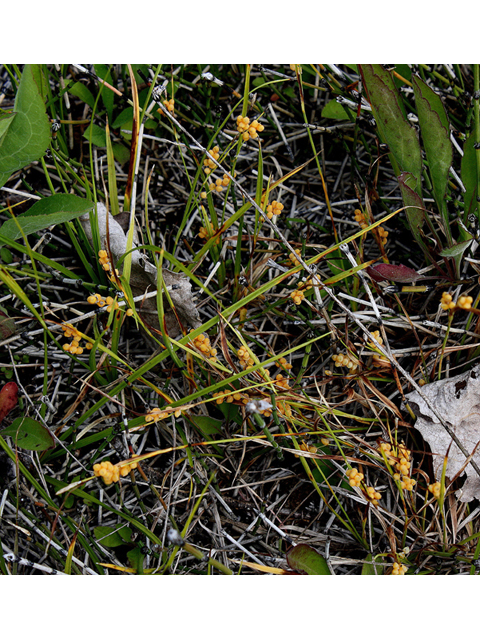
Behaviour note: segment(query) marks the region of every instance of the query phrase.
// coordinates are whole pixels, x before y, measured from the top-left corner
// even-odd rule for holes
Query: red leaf
[[[422,278],[422,276],[412,269],[402,264],[397,265],[381,263],[379,263],[367,268],[366,271],[376,282],[380,282],[384,280],[388,280],[394,282],[406,283],[407,282],[414,282],[418,279]]]
[[[9,382],[3,386],[0,392],[0,425],[3,420],[13,408],[17,405],[18,399],[18,385],[14,382]]]

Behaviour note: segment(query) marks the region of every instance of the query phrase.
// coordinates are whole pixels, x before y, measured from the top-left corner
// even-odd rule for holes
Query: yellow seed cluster
[[[83,349],[80,345],[80,341],[83,339],[80,333],[73,325],[69,323],[65,323],[62,327],[64,334],[64,338],[73,338],[71,343],[66,343],[62,346],[64,351],[69,352],[73,355],[80,355],[83,353]],[[86,346],[87,349],[92,349],[93,344],[87,341]]]
[[[272,219],[274,217],[272,216],[276,216],[280,215],[284,208],[284,205],[275,200],[272,203],[267,206],[266,213],[268,219]]]
[[[407,570],[407,566],[395,562],[394,561],[391,575],[405,575],[405,574]]]
[[[335,364],[335,367],[347,367],[350,371],[354,372],[358,366],[358,361],[353,360],[351,357],[345,354],[335,354],[331,356]]]
[[[365,218],[364,214],[361,210],[357,209],[354,212],[354,218],[361,228],[364,229],[369,226],[369,225]],[[389,234],[383,227],[377,227],[377,231],[380,237],[382,244],[385,245]]]
[[[148,423],[154,422],[155,423],[160,420],[165,420],[173,413],[176,418],[181,416],[181,409],[175,409],[171,407],[166,407],[165,409],[161,409],[156,407],[149,411],[145,417],[145,421]]]
[[[175,102],[173,98],[172,98],[168,100],[166,98],[163,102],[163,104],[169,112],[173,114],[174,112],[174,104]]]
[[[138,464],[137,462],[133,462],[120,465],[114,465],[108,461],[104,461],[93,466],[94,475],[102,478],[106,485],[109,485],[119,480],[120,476],[124,477],[129,474],[130,470],[137,468]]]
[[[452,299],[452,295],[446,292],[443,292],[441,300],[441,306],[443,310],[447,310],[454,309],[456,305],[455,304]]]
[[[247,404],[251,398],[248,395],[237,392],[220,391],[213,393],[213,397],[216,398],[216,404],[223,404],[223,402],[230,403],[236,403]]]
[[[250,351],[246,347],[242,346],[237,350],[237,356],[243,369],[246,369],[253,366],[255,363],[252,357]]]
[[[387,358],[382,355],[378,353],[374,353],[372,356],[372,362],[373,366],[378,367],[391,367],[391,363]],[[381,346],[383,344],[383,340],[378,330],[372,332],[372,335]],[[368,345],[374,349],[377,349],[373,342],[368,342]]]
[[[369,500],[374,506],[378,506],[378,502],[381,498],[381,494],[372,487],[369,486],[365,488],[366,493]]]
[[[295,250],[294,254],[293,252],[289,254],[289,259],[287,262],[288,264],[292,264],[295,266],[301,265],[297,257],[301,255],[301,249],[295,249]]]
[[[104,271],[109,272],[109,279],[114,282],[115,279],[114,274],[110,263],[109,261],[107,252],[104,250],[100,250],[98,253],[99,261]],[[116,276],[119,276],[119,272],[118,269],[115,269]]]
[[[285,378],[282,374],[278,374],[276,377],[274,382],[276,386],[286,390],[290,389],[289,383],[287,378]]]
[[[95,304],[101,308],[105,307],[107,312],[110,313],[112,309],[116,310],[120,308],[117,300],[115,300],[110,296],[108,296],[104,299],[99,293],[95,293],[88,297],[87,300],[91,305]],[[127,316],[132,316],[134,312],[129,308],[125,311]]]
[[[303,69],[300,64],[290,64],[289,66],[291,71],[297,72],[298,70],[299,75],[301,75],[303,71]]]
[[[192,344],[207,357],[210,361],[216,361],[217,349],[213,348],[210,343],[210,339],[205,334],[201,334],[195,338]]]
[[[224,190],[222,189],[230,184],[230,178],[227,174],[223,174],[223,178],[217,178],[213,184],[213,182],[209,183],[209,187],[210,191],[220,192]]]
[[[467,310],[471,309],[473,301],[473,298],[470,296],[460,296],[459,300],[458,298],[457,306],[463,309]]]
[[[437,500],[440,496],[441,490],[441,483],[439,482],[435,482],[435,483],[428,485],[428,491],[432,493]]]
[[[290,294],[290,296],[296,305],[300,305],[305,297],[303,291],[297,289]]]
[[[208,175],[212,170],[216,168],[216,164],[209,158],[205,158],[203,162],[204,168],[204,172]],[[214,146],[209,152],[212,157],[217,161],[220,155],[220,150],[218,146]]]
[[[364,478],[364,474],[360,473],[356,468],[352,468],[347,471],[346,474],[349,479],[349,482],[350,486],[355,487],[359,487]]]
[[[310,453],[315,454],[317,451],[317,447],[308,444],[304,441],[303,440],[299,446],[300,450]],[[297,454],[293,454],[298,458],[299,457]]]
[[[402,490],[413,491],[416,481],[410,477],[411,463],[411,451],[407,449],[403,443],[392,449],[392,445],[389,443],[381,443],[379,449],[380,451],[384,453],[388,463],[397,471],[393,475],[394,480],[399,482]]]
[[[237,130],[241,135],[243,140],[247,142],[250,138],[254,138],[258,137],[258,133],[262,132],[264,130],[264,126],[256,120],[250,123],[250,119],[245,116],[241,116],[241,115],[237,117]]]
[[[277,361],[277,365],[285,370],[289,370],[292,369],[292,365],[291,364],[287,362],[286,358],[282,357]]]

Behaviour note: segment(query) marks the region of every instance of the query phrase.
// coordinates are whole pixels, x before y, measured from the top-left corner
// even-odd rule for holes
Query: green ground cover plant
[[[477,440],[466,439],[463,421],[441,410],[434,384],[474,370],[478,361],[480,125],[479,65],[0,65],[0,532],[2,573],[129,574],[352,575],[475,574],[480,552]],[[420,414],[448,434],[448,447],[424,440],[414,424]],[[465,397],[465,413],[474,414],[475,380],[476,374],[455,387],[456,400]],[[454,452],[460,456],[459,468],[448,467]]]

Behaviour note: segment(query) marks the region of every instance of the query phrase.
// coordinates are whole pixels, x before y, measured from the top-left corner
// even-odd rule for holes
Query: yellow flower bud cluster
[[[304,441],[302,441],[299,446],[299,449],[306,452],[314,454],[317,452],[317,447],[308,444]],[[298,453],[293,455],[298,458],[299,457]]]
[[[246,369],[253,366],[255,363],[248,348],[241,346],[237,352],[237,356],[243,369]]]
[[[358,361],[353,360],[351,357],[345,354],[335,354],[331,356],[335,364],[335,367],[347,367],[352,373],[356,370],[358,366]]]
[[[98,253],[99,261],[104,271],[109,272],[109,279],[114,281],[115,279],[111,265],[109,261],[107,251],[101,249]],[[115,273],[118,277],[119,273],[118,269],[115,269]]]
[[[407,570],[407,566],[395,562],[394,561],[392,570],[391,575],[405,575],[405,574]]]
[[[284,208],[284,205],[275,200],[272,203],[267,206],[266,213],[267,218],[271,220],[273,216],[277,216],[281,214]]]
[[[301,304],[305,296],[304,295],[303,291],[297,289],[290,294],[290,296],[295,304],[297,306]]]
[[[211,228],[205,227],[202,226],[199,231],[198,236],[200,238],[206,240],[210,239],[213,236],[214,232]],[[221,239],[218,235],[214,240],[214,244],[219,244]]]
[[[284,370],[288,370],[292,369],[292,365],[291,364],[287,362],[286,358],[282,357],[275,363]]]
[[[349,479],[349,482],[350,486],[355,487],[359,487],[364,478],[364,474],[360,473],[356,468],[352,468],[347,471],[346,474]]]
[[[378,353],[373,353],[372,358],[372,362],[373,366],[378,367],[391,367],[391,363],[387,358],[382,355]],[[383,344],[383,340],[378,330],[372,332],[372,335],[381,346]],[[368,342],[368,345],[374,349],[377,349],[373,342]]]
[[[369,225],[366,220],[364,213],[361,210],[357,209],[354,212],[354,218],[361,228],[364,229],[368,227]],[[377,227],[376,229],[380,237],[382,244],[385,245],[389,234],[383,227]]]
[[[290,253],[289,255],[289,259],[286,264],[290,264],[296,266],[300,265],[300,263],[298,259],[297,260],[298,256],[301,256],[301,249],[295,249],[295,252]]]
[[[173,413],[176,418],[180,417],[182,412],[177,408],[167,407],[163,409],[156,407],[149,411],[145,417],[145,421],[148,423],[154,422],[155,423],[158,421],[167,419]]]
[[[456,305],[455,304],[452,299],[452,295],[446,292],[442,293],[441,301],[440,305],[443,310],[447,310],[454,309]]]
[[[441,483],[439,482],[435,482],[435,483],[428,485],[428,491],[432,493],[437,500],[440,496],[441,490]]]
[[[290,389],[289,383],[287,378],[285,378],[282,374],[278,374],[275,379],[274,383],[276,386],[286,390]]]
[[[372,487],[368,486],[365,489],[367,496],[369,500],[374,506],[378,506],[378,502],[381,498],[381,494]]]
[[[69,323],[65,323],[62,327],[64,334],[64,338],[73,338],[71,344],[67,343],[63,345],[63,350],[72,354],[73,355],[80,355],[83,353],[83,349],[80,345],[80,341],[83,339],[80,333],[73,325]],[[86,343],[86,348],[90,350],[93,346],[93,344],[89,342]]]
[[[216,164],[208,157],[203,160],[204,170],[205,174],[210,174],[212,170],[216,169]],[[220,150],[218,146],[214,146],[209,152],[212,157],[217,161],[220,155]]]
[[[138,464],[137,462],[133,462],[120,465],[112,465],[112,463],[108,461],[104,461],[93,466],[94,475],[97,477],[101,477],[106,485],[119,481],[120,476],[124,477],[129,474],[130,470],[137,468]]]
[[[457,306],[463,309],[467,310],[471,309],[473,301],[473,298],[470,296],[460,296],[457,303]]]
[[[411,463],[411,451],[407,449],[403,443],[399,444],[398,447],[392,449],[392,445],[389,443],[380,443],[379,450],[384,453],[388,463],[397,471],[393,475],[394,480],[399,482],[402,490],[413,491],[416,481],[410,477]]]
[[[264,130],[264,126],[256,120],[250,123],[250,119],[248,117],[239,115],[237,118],[237,130],[241,135],[243,140],[247,142],[250,138],[254,138],[258,137],[258,133],[262,132]]]
[[[229,403],[234,403],[247,404],[251,398],[248,395],[240,393],[236,391],[232,393],[228,391],[220,391],[213,393],[213,396],[216,400],[216,404],[223,404],[223,402]]]
[[[88,297],[87,300],[91,305],[95,304],[101,308],[105,307],[107,312],[110,313],[112,309],[116,310],[120,308],[117,300],[115,300],[110,296],[108,296],[104,299],[99,293],[95,293]],[[132,316],[134,312],[129,308],[125,311],[127,316]]]
[[[230,177],[225,174],[224,173],[223,178],[217,178],[213,184],[213,182],[209,183],[209,187],[210,191],[220,192],[224,190],[222,189],[230,184]]]
[[[201,334],[195,338],[193,342],[194,347],[197,349],[211,361],[216,361],[217,349],[211,347],[210,340],[207,335]]]
[[[166,98],[163,102],[163,104],[169,112],[173,114],[174,112],[174,104],[175,102],[173,98],[172,98],[168,100]]]

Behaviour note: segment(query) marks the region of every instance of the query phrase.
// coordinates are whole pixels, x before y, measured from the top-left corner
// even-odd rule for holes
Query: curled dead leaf
[[[200,325],[199,316],[193,298],[191,283],[179,274],[163,268],[162,276],[173,304],[173,310],[164,294],[163,303],[165,312],[162,321],[167,334],[175,337],[182,333],[182,328],[195,328]],[[127,236],[124,230],[117,220],[110,214],[102,203],[97,203],[97,211],[100,240],[103,249],[109,248],[116,265],[127,251]],[[130,286],[135,297],[157,290],[157,268],[149,262],[144,254],[136,249],[131,252],[131,269]],[[159,337],[157,332],[160,331],[160,321],[157,306],[156,297],[151,297],[137,303],[137,310],[147,326]],[[89,241],[93,245],[93,237],[89,214],[84,214],[79,219]],[[135,233],[133,246],[138,247],[138,238]],[[108,244],[107,241],[107,219],[108,221]],[[119,271],[123,269],[120,264]]]
[[[422,392],[448,424],[468,453],[473,455],[473,461],[480,465],[480,364],[469,372],[450,378],[427,384],[422,388]],[[437,482],[441,479],[443,463],[447,455],[446,476],[451,479],[464,470],[466,477],[465,485],[455,493],[461,502],[467,502],[475,498],[480,499],[480,478],[471,464],[467,464],[467,459],[435,416],[417,391],[406,394],[409,405],[417,417],[415,427],[430,446],[433,456],[433,467]]]

